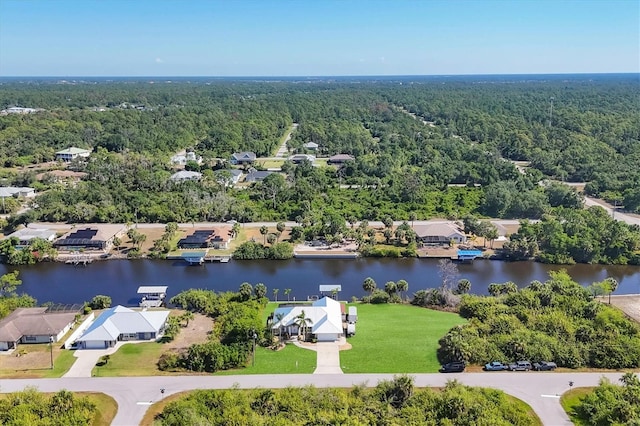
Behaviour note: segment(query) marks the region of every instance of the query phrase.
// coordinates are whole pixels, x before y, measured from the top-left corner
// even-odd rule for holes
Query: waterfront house
[[[0,351],[8,351],[16,348],[18,344],[49,343],[54,343],[60,341],[63,337],[75,323],[79,309],[67,311],[51,311],[46,307],[35,307],[33,308],[18,308],[6,317],[0,320]]]
[[[330,342],[335,341],[344,336],[344,331],[342,321],[342,308],[340,303],[329,297],[324,297],[309,305],[283,306],[276,309],[274,313],[274,318],[278,318],[282,314],[282,319],[273,323],[271,327],[274,334],[279,334],[281,330],[286,334],[293,335],[297,335],[299,331],[300,321],[300,316],[304,313],[304,317],[309,319],[307,326],[309,333],[313,336],[320,342]]]
[[[430,224],[416,225],[412,228],[416,233],[417,239],[423,243],[428,244],[448,244],[452,241],[457,244],[460,244],[466,242],[466,237],[464,233],[459,230],[456,226],[450,223],[428,223]]]
[[[87,158],[90,156],[91,152],[90,150],[83,149],[75,147],[69,147],[69,148],[59,151],[55,153],[55,160],[65,162],[70,162],[76,159]]]
[[[198,229],[186,237],[179,240],[177,245],[179,249],[195,249],[204,248],[227,249],[231,240],[231,229],[228,227],[217,227],[219,228],[205,229]]]
[[[79,349],[103,349],[115,346],[118,341],[136,341],[157,340],[163,336],[169,314],[169,310],[152,310],[136,311],[119,305],[104,311],[88,328],[81,337],[76,340]]]
[[[53,242],[56,236],[56,232],[52,230],[44,228],[40,229],[28,228],[22,228],[8,235],[4,239],[17,238],[19,242],[17,247],[25,247],[31,244],[32,240],[38,238],[43,239],[50,242]]]
[[[105,234],[104,232],[108,226],[101,226],[102,231],[96,228],[82,228],[71,232],[63,236],[59,239],[53,242],[53,246],[58,249],[71,251],[88,250],[103,250],[109,248],[113,241],[113,238],[122,231],[122,226],[111,226],[116,229],[113,235],[110,231],[109,235]]]
[[[238,165],[253,164],[256,160],[256,154],[252,152],[240,152],[232,154],[232,155],[230,160],[231,164]]]

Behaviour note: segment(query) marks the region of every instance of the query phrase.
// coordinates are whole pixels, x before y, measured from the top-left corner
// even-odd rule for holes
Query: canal
[[[285,289],[290,289],[289,299],[306,300],[308,296],[319,295],[318,286],[322,284],[339,284],[342,288],[338,298],[363,297],[362,281],[371,276],[380,288],[388,281],[406,280],[409,284],[409,295],[420,289],[440,286],[438,259],[368,259],[352,260],[296,259],[281,261],[232,261],[226,264],[210,263],[200,266],[188,266],[181,261],[153,260],[119,260],[97,261],[85,266],[74,266],[58,262],[16,267],[0,264],[0,275],[15,269],[20,271],[21,286],[18,291],[32,295],[40,303],[83,303],[99,293],[110,296],[114,304],[132,305],[138,302],[136,291],[140,285],[169,285],[168,298],[188,288],[200,288],[218,291],[236,291],[243,282],[254,284],[261,282],[268,286],[268,297],[273,300],[273,289],[279,289],[278,300],[286,300]],[[640,267],[613,265],[548,265],[532,262],[512,262],[477,260],[472,264],[458,264],[459,278],[469,279],[472,284],[471,293],[486,294],[489,283],[512,281],[522,287],[534,280],[546,281],[549,272],[565,268],[576,282],[586,285],[611,277],[616,279],[620,284],[616,294],[640,293]]]

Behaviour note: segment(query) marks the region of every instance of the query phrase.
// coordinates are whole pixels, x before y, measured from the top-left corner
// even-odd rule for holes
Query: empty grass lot
[[[255,367],[250,360],[246,368],[220,371],[215,373],[217,375],[262,374],[311,374],[315,370],[316,364],[316,352],[314,351],[299,348],[292,344],[287,344],[283,349],[276,351],[268,348],[256,347]]]
[[[341,365],[344,373],[428,373],[437,372],[440,366],[436,354],[439,339],[452,327],[467,322],[457,314],[436,311],[409,305],[386,304],[374,305],[357,303],[358,319],[355,336],[348,339],[353,349],[340,352]]]

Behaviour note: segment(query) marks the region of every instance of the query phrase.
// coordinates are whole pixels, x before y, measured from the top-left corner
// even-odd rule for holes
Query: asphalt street
[[[393,374],[323,374],[321,375],[252,375],[230,376],[173,376],[151,377],[77,378],[43,379],[6,379],[0,381],[0,392],[15,392],[31,385],[44,392],[54,392],[59,390],[103,392],[113,397],[118,404],[118,412],[112,425],[138,425],[151,403],[178,392],[195,389],[262,388],[281,388],[289,386],[313,385],[317,387],[350,387],[357,384],[375,385],[378,381],[392,379]],[[489,387],[499,389],[528,403],[541,419],[544,425],[559,426],[572,424],[559,403],[559,396],[570,389],[569,382],[574,382],[574,387],[595,386],[603,376],[616,383],[622,374],[618,373],[496,372],[477,373],[431,374],[411,374],[417,387],[440,387],[445,385],[447,381],[455,379],[467,385]]]

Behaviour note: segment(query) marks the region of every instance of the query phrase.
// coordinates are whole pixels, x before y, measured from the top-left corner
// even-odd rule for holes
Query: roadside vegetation
[[[363,385],[347,389],[319,389],[312,386],[301,388],[241,390],[197,390],[167,404],[154,420],[161,425],[193,425],[200,424],[217,425],[240,424],[265,425],[350,424],[393,424],[508,425],[541,425],[540,421],[528,405],[497,390],[470,387],[451,381],[442,390],[416,389],[410,376],[398,376],[392,380],[382,381],[374,388],[367,388]]]
[[[439,342],[438,357],[441,362],[463,360],[469,363],[482,365],[492,361],[512,361],[525,359],[533,361],[547,360],[556,362],[558,366],[573,368],[586,367],[616,369],[640,367],[640,326],[615,308],[597,301],[594,297],[605,289],[610,293],[614,288],[608,279],[587,289],[573,281],[566,271],[551,272],[549,280],[543,283],[535,281],[520,290],[514,283],[491,284],[489,288],[492,297],[469,295],[462,296],[459,308],[460,315],[470,321],[466,324],[454,327]]]
[[[561,404],[575,425],[582,426],[634,425],[640,423],[640,379],[634,373],[626,373],[620,380],[621,384],[615,384],[604,378],[596,388],[580,388],[574,389],[564,394],[561,399]]]
[[[28,388],[23,391],[7,394],[0,394],[0,424],[7,425],[40,425],[63,426],[74,425],[105,426],[110,425],[117,411],[117,403],[110,397],[104,394],[96,393],[74,393],[66,390],[62,390],[52,394],[42,393],[33,388]]]

